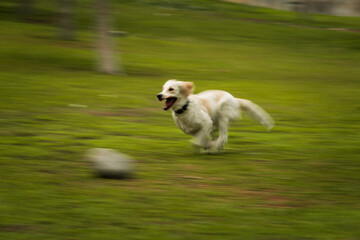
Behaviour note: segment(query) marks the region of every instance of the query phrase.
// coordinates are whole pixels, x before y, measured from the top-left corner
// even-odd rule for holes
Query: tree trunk
[[[63,40],[73,40],[74,38],[74,12],[75,4],[74,0],[59,0],[59,29],[60,27],[59,34],[59,38]]]
[[[109,33],[110,28],[111,24],[109,9],[109,0],[95,0],[96,15],[97,35],[97,43],[98,65],[98,71],[110,74],[122,73],[122,69],[118,68],[115,62],[115,58],[113,42]]]

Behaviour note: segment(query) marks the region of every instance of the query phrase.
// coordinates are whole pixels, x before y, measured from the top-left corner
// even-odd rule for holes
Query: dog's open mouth
[[[164,100],[166,100],[165,103],[163,107],[164,110],[167,110],[172,107],[175,102],[176,102],[177,98],[175,97],[169,97]]]

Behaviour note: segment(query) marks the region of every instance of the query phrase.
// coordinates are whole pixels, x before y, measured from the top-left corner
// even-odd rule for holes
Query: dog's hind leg
[[[229,122],[228,118],[224,117],[225,118],[221,118],[218,120],[218,124],[219,136],[215,141],[214,147],[218,150],[222,150],[224,148],[224,144],[227,142],[228,136],[228,126]]]
[[[239,116],[239,106],[236,100],[232,97],[228,97],[221,101],[217,120],[217,126],[219,133],[219,135],[217,139],[211,142],[211,146],[217,151],[222,150],[224,147],[225,143],[227,143],[228,135],[228,128],[229,122],[234,120],[238,118]]]

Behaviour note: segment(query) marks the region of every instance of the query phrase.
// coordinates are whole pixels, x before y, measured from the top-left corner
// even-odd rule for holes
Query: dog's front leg
[[[200,148],[207,149],[210,147],[209,142],[209,138],[212,128],[212,123],[208,123],[208,124],[203,125],[201,129],[196,133],[194,139],[193,138],[191,142],[195,147]]]

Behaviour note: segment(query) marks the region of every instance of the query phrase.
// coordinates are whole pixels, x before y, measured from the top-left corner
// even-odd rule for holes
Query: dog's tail
[[[274,121],[272,118],[266,111],[256,104],[249,100],[236,98],[238,101],[240,105],[241,110],[245,112],[252,118],[258,122],[266,127],[269,132],[273,127],[274,125]]]

